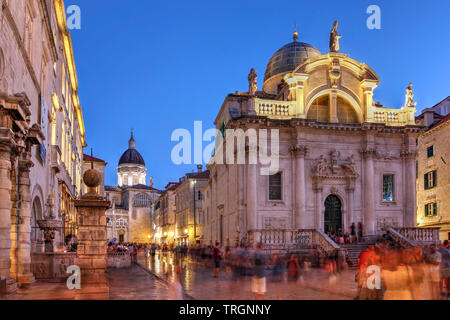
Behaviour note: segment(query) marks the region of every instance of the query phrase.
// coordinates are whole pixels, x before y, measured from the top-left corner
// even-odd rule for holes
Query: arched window
[[[150,207],[152,203],[151,199],[148,195],[144,193],[141,193],[137,195],[136,196],[134,199],[133,206],[136,207]]]
[[[316,99],[311,105],[308,111],[307,118],[321,122],[330,122],[330,99],[328,94],[327,94]],[[347,101],[341,97],[337,97],[337,106],[336,115],[338,119],[339,123],[358,123],[358,118],[356,113],[352,105]]]
[[[311,105],[308,112],[307,117],[309,119],[315,120],[319,122],[329,122],[329,104],[330,106],[329,99],[329,95],[324,95],[324,96],[317,98]]]
[[[340,97],[338,97],[337,100],[337,116],[340,123],[358,123],[358,120],[357,115],[353,107],[347,101]]]
[[[116,220],[116,227],[123,227],[127,225],[126,221],[124,220],[126,219],[120,218]]]

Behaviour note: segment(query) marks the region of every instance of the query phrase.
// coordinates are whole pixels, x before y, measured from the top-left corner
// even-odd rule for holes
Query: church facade
[[[208,165],[211,180],[203,190],[203,205],[206,216],[204,230],[205,243],[219,242],[230,245],[245,241],[261,241],[265,231],[314,230],[324,233],[333,233],[340,229],[350,231],[351,224],[362,225],[364,237],[376,236],[383,227],[416,227],[416,140],[422,128],[415,124],[415,108],[411,84],[407,89],[405,104],[400,108],[388,108],[374,102],[373,94],[380,81],[378,75],[367,65],[354,60],[339,51],[339,36],[336,23],[330,41],[330,52],[323,54],[312,45],[298,41],[298,34],[294,32],[294,41],[284,46],[273,55],[267,66],[261,91],[257,90],[256,74],[253,69],[249,76],[249,92],[229,94],[224,101],[215,121],[216,128],[224,135],[230,129],[248,131],[253,129],[260,134],[260,129],[277,130],[279,138],[279,170],[271,175],[261,175],[262,163],[250,164],[247,140],[245,164],[220,164],[214,155]],[[272,153],[272,137],[269,133],[267,140],[267,151]],[[228,138],[223,140],[223,149],[227,148]],[[277,233],[282,238],[287,233]]]
[[[135,147],[136,142],[132,133],[129,142],[129,148],[124,152],[119,161],[117,169],[118,181],[118,186],[105,186],[105,198],[111,202],[111,207],[106,211],[107,223],[107,240],[115,238],[119,242],[134,242],[145,243],[150,241],[151,221],[152,204],[159,196],[161,192],[153,187],[153,181],[150,177],[150,185],[146,185],[146,167],[144,159]]]

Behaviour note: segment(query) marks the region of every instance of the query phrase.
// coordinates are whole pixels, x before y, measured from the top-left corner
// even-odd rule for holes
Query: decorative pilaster
[[[316,181],[313,186],[313,190],[315,193],[315,222],[315,229],[318,230],[324,230],[323,216],[321,198],[322,200],[322,194],[323,188],[319,181]]]
[[[364,200],[363,215],[364,219],[363,224],[363,230],[365,235],[374,235],[376,231],[375,218],[375,206],[374,181],[375,177],[374,168],[374,158],[376,154],[376,150],[371,148],[367,148],[360,151],[364,159]]]
[[[10,178],[11,162],[10,157],[11,149],[10,142],[6,141],[3,136],[0,139],[0,277],[10,278],[10,274],[11,262],[10,258],[11,242],[10,234],[11,230],[11,199],[10,195],[11,189],[11,182]]]
[[[34,277],[31,271],[31,243],[30,239],[31,231],[31,205],[30,182],[30,170],[33,165],[31,158],[31,152],[25,150],[20,157],[18,167],[19,173],[18,188],[20,199],[20,205],[18,209],[17,236],[18,241],[16,254],[17,256],[17,280],[20,286],[24,285],[28,285],[34,282]]]
[[[402,151],[401,156],[403,160],[403,164],[404,168],[405,178],[404,209],[404,215],[403,219],[404,223],[404,227],[408,227],[410,228],[417,227],[416,196],[416,171],[415,167],[416,155],[418,153],[411,151]]]
[[[309,149],[305,146],[296,146],[292,147],[290,151],[295,159],[294,173],[295,181],[292,182],[295,186],[295,195],[294,199],[295,203],[295,209],[294,228],[299,229],[305,229],[306,227],[305,219],[306,211],[306,186],[305,163],[305,157]]]

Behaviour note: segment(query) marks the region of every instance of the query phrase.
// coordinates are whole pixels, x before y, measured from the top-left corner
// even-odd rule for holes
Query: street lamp
[[[197,180],[193,180],[193,189],[194,193],[193,204],[194,208],[193,206],[194,222],[194,240],[196,240],[196,190],[195,188]]]

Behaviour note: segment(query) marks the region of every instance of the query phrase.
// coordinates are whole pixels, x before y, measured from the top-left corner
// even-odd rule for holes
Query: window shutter
[[[433,187],[437,186],[437,171],[433,171]]]
[[[425,174],[424,177],[424,188],[425,190],[428,189],[428,174]]]
[[[433,216],[437,216],[437,203],[433,203]]]

